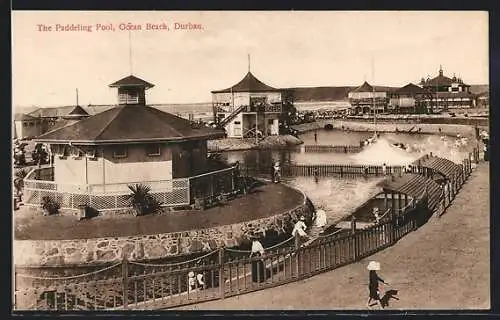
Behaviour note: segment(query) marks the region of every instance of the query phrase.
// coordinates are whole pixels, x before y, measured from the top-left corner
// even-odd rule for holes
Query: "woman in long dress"
[[[383,279],[379,277],[376,271],[381,269],[380,268],[380,262],[370,261],[370,262],[367,267],[369,271],[369,298],[367,304],[368,307],[370,307],[370,304],[374,299],[378,304],[382,310],[383,308],[380,295],[379,283],[387,284]]]
[[[258,260],[252,261],[251,266],[252,264],[252,281],[260,283],[260,282],[264,282],[265,278],[265,271],[264,262],[260,259]],[[251,251],[250,258],[254,256],[261,257],[264,255],[264,249],[262,245],[258,240],[257,238],[253,238]]]

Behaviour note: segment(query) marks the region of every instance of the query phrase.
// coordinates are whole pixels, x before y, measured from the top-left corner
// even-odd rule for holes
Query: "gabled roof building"
[[[225,89],[212,91],[212,100],[214,116],[215,121],[218,126],[225,129],[228,137],[241,138],[259,138],[271,135],[279,135],[279,122],[280,116],[283,111],[282,90],[269,86],[257,78],[248,69],[248,72],[241,81],[230,87]]]

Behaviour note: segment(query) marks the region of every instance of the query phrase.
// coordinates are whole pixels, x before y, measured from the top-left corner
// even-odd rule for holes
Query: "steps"
[[[242,110],[246,108],[247,106],[244,105],[239,107],[235,110],[229,115],[225,118],[220,121],[219,124],[220,127],[224,127],[239,114]]]

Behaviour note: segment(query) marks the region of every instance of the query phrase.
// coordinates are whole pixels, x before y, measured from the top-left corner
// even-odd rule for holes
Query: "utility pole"
[[[374,110],[374,119],[375,135],[376,137],[377,131],[377,125],[376,121],[377,115],[377,110],[375,102],[375,90],[374,67],[374,58],[372,55],[372,84],[373,82],[372,91],[372,102]]]
[[[131,30],[129,30],[129,63],[130,73],[132,76],[133,72],[132,57],[132,51],[131,34]]]

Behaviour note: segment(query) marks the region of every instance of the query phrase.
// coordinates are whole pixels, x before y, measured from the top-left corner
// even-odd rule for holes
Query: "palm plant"
[[[132,193],[128,195],[128,198],[135,211],[136,215],[142,215],[152,213],[157,213],[161,211],[161,207],[162,203],[155,198],[150,194],[151,189],[149,186],[141,184],[136,184],[134,185],[129,185],[128,187]]]

